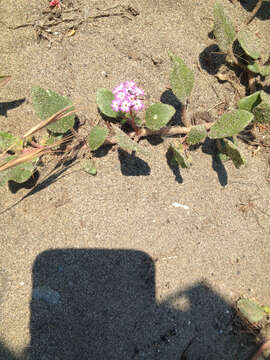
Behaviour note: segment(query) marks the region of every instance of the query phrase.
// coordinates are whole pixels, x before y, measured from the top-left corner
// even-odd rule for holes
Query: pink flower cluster
[[[114,96],[114,100],[112,102],[112,109],[117,112],[122,111],[120,112],[128,113],[132,110],[137,111],[141,111],[144,107],[144,105],[141,98],[142,97],[144,96],[144,91],[138,87],[137,87],[135,82],[133,81],[127,81],[120,83],[113,91]]]
[[[52,7],[56,6],[57,8],[61,8],[61,5],[60,0],[52,0],[51,2],[50,0],[49,6]]]

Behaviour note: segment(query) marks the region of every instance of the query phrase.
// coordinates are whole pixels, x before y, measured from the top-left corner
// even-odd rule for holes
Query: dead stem
[[[260,8],[262,4],[262,2],[265,0],[258,0],[258,1],[251,14],[251,15],[245,23],[247,25],[253,20],[256,15],[256,14]]]

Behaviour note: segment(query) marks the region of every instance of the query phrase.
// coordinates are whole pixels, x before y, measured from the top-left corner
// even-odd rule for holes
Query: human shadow
[[[164,300],[160,301],[156,297],[155,263],[162,259],[152,259],[148,254],[141,251],[116,249],[71,249],[46,250],[36,258],[32,271],[32,291],[30,328],[31,332],[31,343],[23,355],[29,360],[53,359],[64,360],[111,360],[166,359],[171,360],[230,359],[246,360],[254,349],[250,336],[239,332],[233,325],[235,314],[234,309],[204,281],[196,283],[182,291],[173,292]],[[186,275],[180,273],[178,281]],[[170,288],[170,278],[165,285]],[[181,253],[177,260],[181,261]]]
[[[21,104],[25,102],[25,98],[24,98],[16,100],[7,102],[1,102],[0,100],[0,116],[8,117],[7,116],[7,112],[12,109],[19,107]]]

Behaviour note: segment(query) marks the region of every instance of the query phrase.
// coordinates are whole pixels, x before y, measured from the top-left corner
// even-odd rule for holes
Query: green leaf
[[[236,168],[240,168],[240,166],[245,164],[246,162],[246,161],[237,145],[236,145],[231,141],[228,139],[223,139],[225,146],[225,153],[227,156],[231,158]]]
[[[11,133],[7,132],[0,132],[0,149],[4,151],[11,147],[14,144],[19,141],[19,139]]]
[[[216,122],[211,128],[209,134],[208,133],[209,138],[213,139],[229,137],[236,135],[243,130],[244,130],[247,125],[253,120],[254,116],[253,114],[245,110],[236,110],[225,114],[219,119]]]
[[[116,118],[119,116],[119,112],[115,112],[112,108],[112,102],[114,98],[114,94],[109,90],[105,88],[98,88],[96,94],[96,100],[99,110],[105,115],[112,118]]]
[[[228,53],[227,52],[232,45],[234,40],[235,40],[236,34],[234,27],[231,20],[225,13],[223,5],[220,3],[216,3],[214,6],[214,25],[213,32],[218,44],[219,47],[224,53]]]
[[[249,56],[253,59],[258,59],[260,56],[260,46],[259,41],[256,35],[253,33],[249,31],[240,31],[237,35],[238,40],[242,48],[248,56]]]
[[[107,128],[99,127],[100,126],[96,126],[92,128],[88,138],[88,143],[91,150],[93,151],[97,150],[100,146],[102,146],[109,132]]]
[[[22,183],[29,179],[31,177],[35,170],[35,168],[32,162],[25,162],[23,163],[13,167],[8,170],[9,176],[9,180],[12,180],[18,183]]]
[[[261,123],[269,123],[270,121],[270,101],[269,97],[264,91],[260,91],[260,95],[261,101],[254,109],[253,112],[255,117],[255,121]]]
[[[172,60],[173,64],[173,69],[170,76],[170,81],[173,93],[183,104],[186,104],[187,99],[190,95],[192,91],[194,83],[194,75],[192,71],[186,66],[184,62],[180,57],[176,56],[169,52],[169,54]]]
[[[255,62],[252,64],[247,65],[248,70],[249,70],[254,73],[260,73],[260,66]]]
[[[253,110],[261,101],[260,95],[261,91],[258,91],[249,96],[247,96],[241,99],[238,103],[238,108],[242,110],[246,110],[247,111],[252,112]]]
[[[145,148],[134,141],[120,129],[117,126],[113,125],[114,130],[116,135],[116,141],[119,146],[120,147],[126,151],[136,151],[141,153],[145,155],[149,155],[149,153]]]
[[[8,170],[0,171],[0,186],[2,186],[8,182],[9,180],[9,170],[11,169],[6,169]],[[12,160],[14,160],[16,157],[16,155],[11,155],[2,160],[0,160],[0,166],[1,166]]]
[[[266,77],[270,75],[270,65],[265,65],[260,67],[260,71],[259,72],[261,76]]]
[[[94,161],[90,159],[82,159],[80,163],[83,170],[88,173],[92,175],[96,175],[97,173],[97,171]]]
[[[230,160],[230,157],[224,153],[223,153],[219,151],[217,151],[216,158],[216,160],[222,162],[222,163],[227,161]]]
[[[248,70],[257,74],[259,74],[264,77],[266,77],[270,75],[270,65],[264,65],[262,66],[254,62],[253,64],[250,64],[247,66]]]
[[[48,145],[50,146],[57,142],[58,142],[63,139],[63,135],[62,134],[52,133],[48,135],[45,139],[45,142],[43,139],[43,143],[44,145]],[[54,149],[60,147],[60,144],[56,145],[56,146],[51,149]]]
[[[72,104],[71,100],[64,96],[59,95],[52,91],[37,87],[32,88],[32,100],[35,111],[38,117],[43,120],[47,119],[62,109]],[[69,130],[74,126],[74,119],[76,115],[72,114],[61,119],[55,122],[48,125],[47,128],[52,132],[61,134],[65,133]],[[68,111],[75,109],[73,108]]]
[[[256,323],[260,321],[264,318],[265,314],[263,310],[257,303],[252,300],[248,299],[241,299],[237,301],[237,307],[241,315],[245,318],[251,323]]]
[[[270,314],[270,307],[262,306],[263,311],[268,314]]]
[[[191,166],[191,162],[192,160],[190,156],[186,156],[184,149],[182,144],[178,145],[175,146],[171,144],[171,147],[173,151],[173,160],[179,165],[183,168],[188,168]]]
[[[11,76],[7,76],[4,75],[0,76],[0,87],[4,86],[9,80],[10,80]]]
[[[188,134],[187,138],[187,142],[189,145],[193,145],[199,143],[203,141],[207,135],[207,133],[206,128],[202,125],[196,125],[198,126],[194,126]]]
[[[165,126],[170,120],[175,113],[175,109],[170,105],[159,103],[158,103],[151,105],[146,111],[145,117],[146,123],[147,128],[148,128],[152,130],[158,130]]]

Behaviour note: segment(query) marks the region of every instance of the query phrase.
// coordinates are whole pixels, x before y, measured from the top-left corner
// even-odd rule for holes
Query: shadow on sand
[[[19,358],[13,355],[4,345],[0,343],[0,359],[13,360],[25,359],[34,360],[46,359],[81,360],[157,359],[164,360],[235,359],[246,360],[254,349],[250,335],[239,333],[233,326],[235,313],[231,306],[223,299],[204,281],[197,283],[182,291],[173,293],[161,302],[156,298],[155,279],[155,261],[146,253],[133,250],[83,249],[60,249],[45,251],[38,256],[33,266],[33,284],[30,327],[31,333],[31,344]],[[179,282],[181,282],[181,273],[179,273]]]

